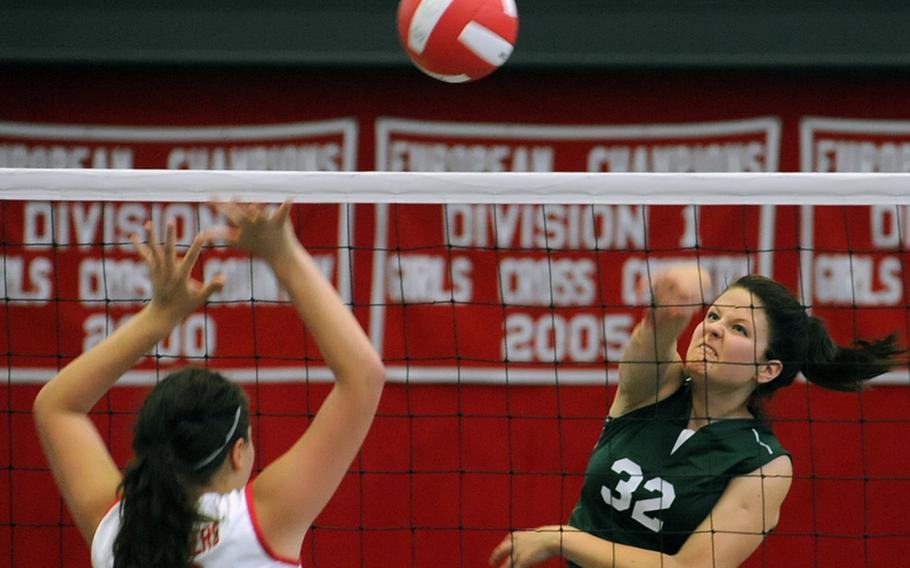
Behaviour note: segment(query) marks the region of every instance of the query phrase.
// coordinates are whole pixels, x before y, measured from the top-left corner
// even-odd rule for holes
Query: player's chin
[[[694,379],[698,379],[705,378],[708,374],[711,363],[703,358],[693,358],[682,361],[688,376]]]

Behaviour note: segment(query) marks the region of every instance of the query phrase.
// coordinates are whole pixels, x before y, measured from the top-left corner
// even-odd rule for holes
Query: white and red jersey
[[[301,567],[299,560],[280,556],[273,552],[261,533],[252,498],[252,485],[247,485],[245,489],[224,494],[216,493],[206,493],[200,498],[198,509],[201,514],[215,521],[203,525],[198,531],[193,565],[200,568],[276,568]],[[118,502],[104,517],[95,532],[91,548],[92,568],[113,568],[113,545],[120,527],[120,508]]]

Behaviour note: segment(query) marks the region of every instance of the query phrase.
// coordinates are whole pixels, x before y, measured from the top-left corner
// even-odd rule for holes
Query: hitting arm
[[[693,317],[700,309],[704,302],[704,295],[710,284],[709,278],[695,264],[674,266],[657,275],[653,285],[653,306],[634,330],[629,343],[625,349],[620,363],[618,388],[609,412],[609,416],[616,417],[666,398],[678,389],[683,379],[683,366],[677,351],[677,341]]]

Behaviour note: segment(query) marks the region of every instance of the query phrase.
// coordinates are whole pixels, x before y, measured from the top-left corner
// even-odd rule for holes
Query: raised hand
[[[271,210],[264,204],[243,204],[235,202],[218,202],[214,205],[229,220],[229,226],[214,227],[205,232],[207,238],[224,240],[230,244],[242,248],[271,263],[287,257],[299,244],[294,233],[289,217],[291,206],[291,201],[286,201],[276,209]]]
[[[672,265],[661,271],[654,277],[652,285],[652,305],[654,318],[658,323],[664,319],[676,319],[688,321],[701,310],[710,297],[711,277],[695,263]]]
[[[151,308],[160,310],[178,319],[188,315],[200,306],[214,293],[220,290],[224,284],[223,276],[219,275],[207,282],[201,282],[191,276],[191,272],[208,237],[204,233],[197,234],[187,252],[182,258],[178,258],[176,251],[176,228],[172,221],[167,226],[164,244],[160,243],[158,235],[151,223],[146,223],[147,243],[142,243],[136,234],[131,235],[131,239],[139,254],[149,267],[149,275],[152,286]]]

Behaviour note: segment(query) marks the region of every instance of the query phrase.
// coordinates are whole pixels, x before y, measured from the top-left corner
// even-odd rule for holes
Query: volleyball
[[[518,30],[518,15],[515,0],[401,0],[398,9],[398,29],[401,42],[414,64],[427,75],[446,82],[457,83],[476,80],[488,75],[505,63],[512,53]]]

